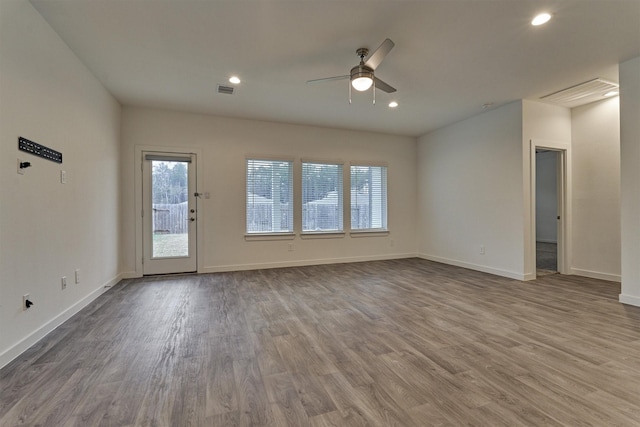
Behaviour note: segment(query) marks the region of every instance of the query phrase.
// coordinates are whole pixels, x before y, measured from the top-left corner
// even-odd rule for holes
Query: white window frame
[[[300,210],[301,214],[300,229],[302,238],[309,238],[313,237],[322,238],[343,237],[345,233],[344,229],[345,219],[344,220],[345,210],[344,197],[345,191],[344,162],[339,160],[301,159],[301,172],[300,176],[301,190],[301,197]],[[337,176],[339,180],[337,200],[339,204],[339,212],[337,217],[339,220],[339,228],[333,229],[305,230],[304,217],[305,219],[305,193],[304,189],[305,171],[305,165],[312,164],[324,166],[337,166],[339,171]]]
[[[358,162],[351,162],[349,170],[349,180],[350,232],[351,236],[378,234],[388,234],[389,230],[388,215],[388,165],[384,163]],[[379,214],[381,225],[380,227],[366,228],[355,228],[352,220],[353,210],[353,174],[354,168],[381,168],[381,193],[379,202],[381,205]],[[372,216],[371,194],[369,194],[369,216]]]
[[[248,240],[259,239],[265,237],[273,239],[291,239],[295,237],[294,228],[295,221],[294,216],[295,208],[294,191],[294,160],[290,158],[265,156],[247,156],[245,160],[245,238]],[[265,164],[274,163],[287,163],[289,175],[288,179],[289,185],[289,205],[287,209],[289,217],[289,225],[288,230],[275,231],[253,231],[249,230],[249,194],[250,190],[249,175],[249,170],[250,162],[264,162]],[[273,218],[272,220],[272,230],[273,228]]]

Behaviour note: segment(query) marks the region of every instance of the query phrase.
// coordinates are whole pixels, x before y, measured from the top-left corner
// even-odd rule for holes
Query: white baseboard
[[[463,261],[457,260],[426,254],[419,254],[418,257],[428,260],[470,269],[509,278],[523,281],[527,280],[527,276],[521,273],[504,270],[482,265],[475,264]]]
[[[90,293],[85,297],[62,312],[23,339],[0,354],[0,368],[4,367],[29,348],[81,310],[122,279],[122,273],[113,278]]]
[[[608,281],[621,282],[621,275],[615,274],[605,273],[575,268],[571,268],[571,274],[586,277]]]
[[[619,302],[624,304],[636,306],[640,307],[640,297],[636,296],[621,294],[619,294]]]
[[[120,274],[120,278],[123,279],[130,279],[143,277],[141,276],[143,275],[135,271],[127,271],[129,272],[124,272]]]
[[[269,263],[241,264],[235,264],[204,267],[198,270],[198,273],[211,273],[235,271],[240,271],[277,268],[295,267],[317,265],[347,263],[386,260],[410,258],[419,257],[414,252],[407,254],[399,254],[372,256],[351,257],[343,258],[335,258],[317,259],[290,261],[273,262]]]

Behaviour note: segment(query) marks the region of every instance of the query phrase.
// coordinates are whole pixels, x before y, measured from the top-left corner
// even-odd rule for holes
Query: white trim
[[[298,267],[315,265],[336,264],[362,262],[401,259],[419,257],[414,253],[407,253],[405,254],[396,254],[373,256],[366,256],[339,258],[311,259],[292,261],[275,262],[248,264],[237,264],[214,266],[204,267],[200,273],[211,273],[237,271],[294,267]]]
[[[311,231],[301,232],[300,237],[302,239],[325,239],[340,238],[344,238],[346,234],[344,231],[321,231],[315,232]]]
[[[516,272],[509,271],[472,263],[437,256],[428,254],[419,254],[418,257],[424,259],[445,264],[452,265],[469,269],[486,273],[518,280],[528,280],[526,275]]]
[[[244,237],[246,241],[266,241],[287,240],[294,240],[296,236],[295,233],[247,233]]]
[[[24,338],[0,354],[0,368],[7,365],[28,349],[80,311],[87,306],[110,288],[122,280],[122,274],[118,274],[115,278],[111,279],[65,310]]]
[[[640,297],[636,296],[621,294],[619,294],[619,302],[624,304],[636,306],[640,307]]]
[[[621,274],[616,274],[606,273],[594,271],[572,268],[570,273],[580,276],[597,279],[616,282],[621,283]]]
[[[351,230],[349,233],[350,237],[354,238],[367,237],[385,237],[390,235],[389,230],[385,229],[364,229],[360,230]]]
[[[127,272],[122,272],[120,275],[122,280],[123,279],[130,279],[143,277],[142,275],[135,271],[129,271]]]

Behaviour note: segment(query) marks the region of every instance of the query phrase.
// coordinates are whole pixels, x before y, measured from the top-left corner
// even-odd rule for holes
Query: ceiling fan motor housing
[[[370,68],[365,65],[359,65],[352,68],[350,73],[351,79],[352,80],[353,80],[359,77],[368,77],[372,79],[373,79],[373,75],[374,73],[373,69]]]

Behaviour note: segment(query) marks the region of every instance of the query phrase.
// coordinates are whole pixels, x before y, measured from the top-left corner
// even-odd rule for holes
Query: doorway
[[[556,273],[569,274],[570,266],[569,260],[571,236],[570,220],[571,216],[571,161],[570,144],[556,141],[538,140],[531,140],[531,237],[530,264],[533,268],[531,278]]]
[[[144,275],[180,273],[197,271],[197,213],[196,180],[196,155],[191,153],[170,153],[142,151],[142,247],[143,251],[142,268]]]

